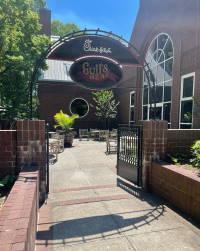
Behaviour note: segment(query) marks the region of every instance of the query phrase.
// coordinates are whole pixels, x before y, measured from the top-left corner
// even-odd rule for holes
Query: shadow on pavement
[[[48,229],[50,230],[40,231],[37,232],[37,240],[46,240],[44,241],[53,240],[67,240],[67,239],[80,237],[82,238],[94,235],[100,234],[102,237],[94,236],[92,240],[101,238],[105,235],[107,236],[114,235],[118,233],[127,232],[133,229],[137,229],[145,225],[150,225],[151,222],[156,220],[160,217],[164,215],[165,210],[163,205],[159,205],[154,208],[150,209],[126,212],[116,214],[112,214],[96,216],[87,217],[83,218],[68,220],[55,223],[49,223],[53,225]],[[130,213],[135,213],[141,215],[137,217],[132,217],[128,218],[120,215],[132,214]]]

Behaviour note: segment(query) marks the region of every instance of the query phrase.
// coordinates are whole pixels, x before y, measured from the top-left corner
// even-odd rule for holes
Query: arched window
[[[72,101],[70,105],[70,112],[73,114],[78,114],[80,118],[84,117],[88,114],[89,110],[89,106],[87,101],[85,99],[81,98],[77,98],[73,100]]]
[[[151,43],[146,55],[146,61],[155,77],[156,91],[156,119],[167,120],[170,124],[171,102],[172,77],[173,62],[174,60],[174,53],[172,41],[169,35],[163,33],[156,36]],[[150,108],[150,104],[153,104],[154,100],[153,99],[153,88],[149,88],[147,80],[144,73],[143,84],[143,120],[148,120],[153,118],[154,112],[154,107]]]

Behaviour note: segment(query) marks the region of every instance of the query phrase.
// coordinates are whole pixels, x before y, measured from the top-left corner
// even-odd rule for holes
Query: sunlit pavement
[[[117,186],[116,165],[116,155],[105,155],[105,142],[83,141],[75,140],[74,147],[66,149],[63,153],[59,154],[57,163],[50,165],[50,193],[46,204],[40,209],[38,229],[37,237],[36,250],[55,250],[62,251],[66,250],[79,251],[85,251],[89,250],[93,251],[116,250],[124,251],[129,250],[168,250],[172,251],[193,250],[200,250],[200,230],[170,209],[160,200],[155,196],[136,190],[131,194]]]

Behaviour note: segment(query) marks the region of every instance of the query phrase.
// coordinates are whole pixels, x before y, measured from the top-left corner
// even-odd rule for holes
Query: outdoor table
[[[58,143],[59,143],[59,140],[58,139],[50,138],[49,141],[49,145],[50,143],[52,144],[55,143],[53,144]]]
[[[91,133],[91,135],[95,136],[94,137],[94,139],[99,140],[100,140],[100,130],[92,130]]]
[[[49,138],[51,138],[53,134],[54,135],[57,133],[55,132],[51,131],[53,132],[48,132],[49,136]]]

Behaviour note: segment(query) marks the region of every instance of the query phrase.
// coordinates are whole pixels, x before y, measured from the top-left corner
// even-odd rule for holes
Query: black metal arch
[[[33,113],[33,101],[32,103],[33,95],[33,86],[38,80],[38,74],[42,65],[46,59],[50,56],[53,51],[58,48],[66,42],[74,38],[81,37],[87,35],[97,35],[101,37],[107,37],[116,40],[121,43],[126,47],[131,49],[130,52],[132,53],[133,57],[137,58],[137,59],[140,64],[141,65],[137,65],[142,67],[147,79],[149,88],[153,87],[153,98],[152,96],[153,102],[151,103],[150,101],[150,108],[154,103],[154,120],[156,117],[156,96],[155,79],[154,75],[149,66],[145,58],[141,57],[141,55],[137,48],[132,44],[125,39],[123,37],[113,33],[98,29],[85,29],[79,31],[73,32],[61,37],[47,48],[45,52],[41,54],[40,58],[36,61],[35,67],[34,67],[30,83],[30,97],[29,95],[30,103],[30,119],[32,119]]]

